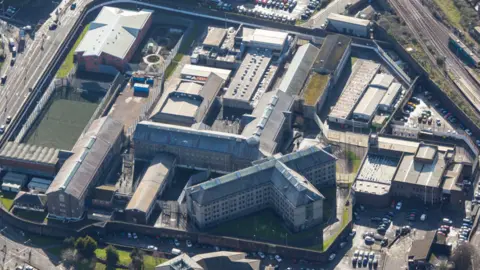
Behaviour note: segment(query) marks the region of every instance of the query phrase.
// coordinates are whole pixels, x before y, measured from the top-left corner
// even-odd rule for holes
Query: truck
[[[19,32],[19,37],[18,48],[18,52],[22,52],[24,50],[25,46],[25,37],[26,35],[25,30],[21,29]]]
[[[151,87],[147,84],[137,83],[135,83],[133,89],[134,87],[134,93],[144,93],[148,94],[149,92],[149,87]]]
[[[154,79],[151,77],[147,77],[146,80],[146,84],[153,85],[154,83]]]

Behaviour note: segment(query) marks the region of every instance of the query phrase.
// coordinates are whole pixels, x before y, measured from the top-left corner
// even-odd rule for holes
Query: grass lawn
[[[27,210],[19,209],[15,209],[13,213],[15,215],[19,217],[33,222],[40,223],[44,223],[46,219],[47,215],[47,212],[25,211]]]
[[[444,12],[449,22],[453,24],[457,28],[461,29],[463,28],[460,23],[460,22],[462,15],[455,5],[453,0],[434,0],[435,4]]]
[[[16,193],[10,192],[0,192],[0,200],[4,207],[8,210],[10,210],[13,204],[13,201],[16,195]]]
[[[352,56],[351,59],[351,66],[353,66],[358,59],[358,57],[356,57]]]
[[[54,238],[45,236],[28,233],[25,233],[25,238],[30,239],[31,243],[36,246],[40,247],[45,246],[58,245],[63,244],[63,239],[58,238]]]
[[[73,57],[74,59],[74,53],[76,49],[87,32],[89,27],[89,24],[85,26],[85,27],[80,35],[69,52],[64,61],[57,72],[56,77],[59,78],[63,78],[67,76],[73,68],[74,66]]]
[[[154,270],[157,265],[161,263],[166,261],[166,259],[162,258],[158,258],[148,255],[144,255],[144,270]],[[127,266],[131,263],[130,252],[118,249],[117,249],[119,256],[119,263]],[[104,248],[100,249],[97,249],[95,252],[96,257],[102,259],[106,259],[106,252]],[[105,269],[103,268],[98,268],[98,264],[103,265],[101,266],[106,267],[102,264],[98,262],[95,269]]]
[[[347,153],[346,153],[349,164],[351,164],[351,172],[356,174],[360,166],[361,160],[359,157],[357,157],[355,153],[351,151],[347,151]]]

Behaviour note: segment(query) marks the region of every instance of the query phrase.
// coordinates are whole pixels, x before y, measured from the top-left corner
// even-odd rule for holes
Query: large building
[[[157,154],[163,152],[172,154],[177,157],[177,162],[178,166],[187,167],[195,169],[209,169],[213,171],[224,173],[230,172],[250,166],[251,162],[264,157],[259,148],[259,135],[253,135],[249,137],[232,134],[206,130],[202,130],[147,121],[143,121],[138,123],[133,136],[133,141],[135,148],[135,158],[149,161]]]
[[[88,31],[75,51],[75,56],[79,70],[84,70],[92,72],[111,73],[118,71],[125,72],[128,68],[128,64],[140,43],[141,43],[151,24],[152,20],[152,11],[145,10],[135,11],[127,10],[109,6],[103,7],[96,19],[90,24]]]
[[[336,158],[324,150],[317,147],[312,147],[305,150],[289,154],[281,157],[258,161],[252,166],[188,188],[186,194],[188,215],[199,228],[206,228],[269,207],[273,208],[291,230],[299,231],[321,223],[323,218],[323,202],[324,198],[317,188],[335,183],[335,166]]]
[[[125,210],[127,221],[134,223],[145,224],[147,223],[152,212],[155,208],[157,197],[162,194],[167,185],[169,184],[174,175],[175,163],[175,157],[169,154],[165,154],[161,153],[154,157],[137,187]]]
[[[352,189],[356,202],[379,207],[386,207],[394,200],[416,200],[425,204],[451,203],[455,205],[464,201],[465,197],[462,187],[464,179],[471,177],[472,169],[472,163],[464,159],[462,151],[457,151],[456,146],[433,143],[426,143],[403,139],[380,136],[372,136],[370,149],[362,163]]]
[[[310,76],[301,95],[302,96],[303,112],[304,117],[313,119],[321,109],[331,89],[336,83],[346,64],[350,58],[351,48],[351,38],[341,35],[328,35],[324,40],[319,52],[315,59],[312,69],[313,71]]]
[[[11,142],[7,142],[4,147],[0,151],[0,166],[2,170],[43,177],[53,177],[57,172],[59,165],[59,150],[57,149],[33,145]]]
[[[217,97],[224,84],[224,80],[215,74],[211,73],[204,85],[195,82],[183,81],[176,86],[176,90],[169,93],[163,104],[159,103],[152,114],[151,118],[153,121],[190,127],[191,126],[198,123],[203,123],[208,117],[211,109],[220,107],[219,101]]]
[[[190,58],[192,64],[198,64],[226,69],[232,69],[236,68],[239,62],[237,58],[240,54],[240,50],[239,46],[235,46],[235,40],[238,30],[232,27],[228,28],[229,29],[214,27],[208,27],[208,31],[200,47],[195,48]]]
[[[205,83],[208,79],[211,74],[215,74],[221,78],[225,81],[229,80],[231,75],[231,71],[227,69],[207,67],[205,66],[187,64],[183,66],[180,75],[182,79],[201,83]]]
[[[184,253],[174,258],[155,267],[155,270],[227,270],[260,270],[260,261],[255,259],[246,259],[247,254],[242,252],[218,251],[220,252],[215,252],[200,254],[191,257]]]
[[[371,28],[372,23],[368,20],[342,15],[335,13],[330,13],[327,18],[328,22],[328,28],[337,32],[350,35],[362,37],[369,37],[369,32]]]
[[[72,150],[73,154],[65,162],[51,184],[47,191],[49,218],[74,221],[82,219],[86,210],[85,199],[90,191],[104,175],[110,171],[113,160],[119,158],[124,139],[123,128],[123,124],[107,116],[93,121],[88,129],[77,141]]]

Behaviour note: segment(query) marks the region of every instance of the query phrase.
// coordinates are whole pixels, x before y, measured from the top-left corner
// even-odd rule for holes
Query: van
[[[427,214],[422,214],[420,218],[421,221],[425,221],[427,216],[425,215]]]
[[[182,251],[180,249],[172,248],[171,253],[176,256],[182,254]]]

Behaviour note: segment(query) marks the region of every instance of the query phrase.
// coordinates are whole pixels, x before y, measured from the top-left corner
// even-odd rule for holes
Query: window
[[[59,201],[61,202],[65,202],[65,198],[63,194],[60,194],[59,197]]]

